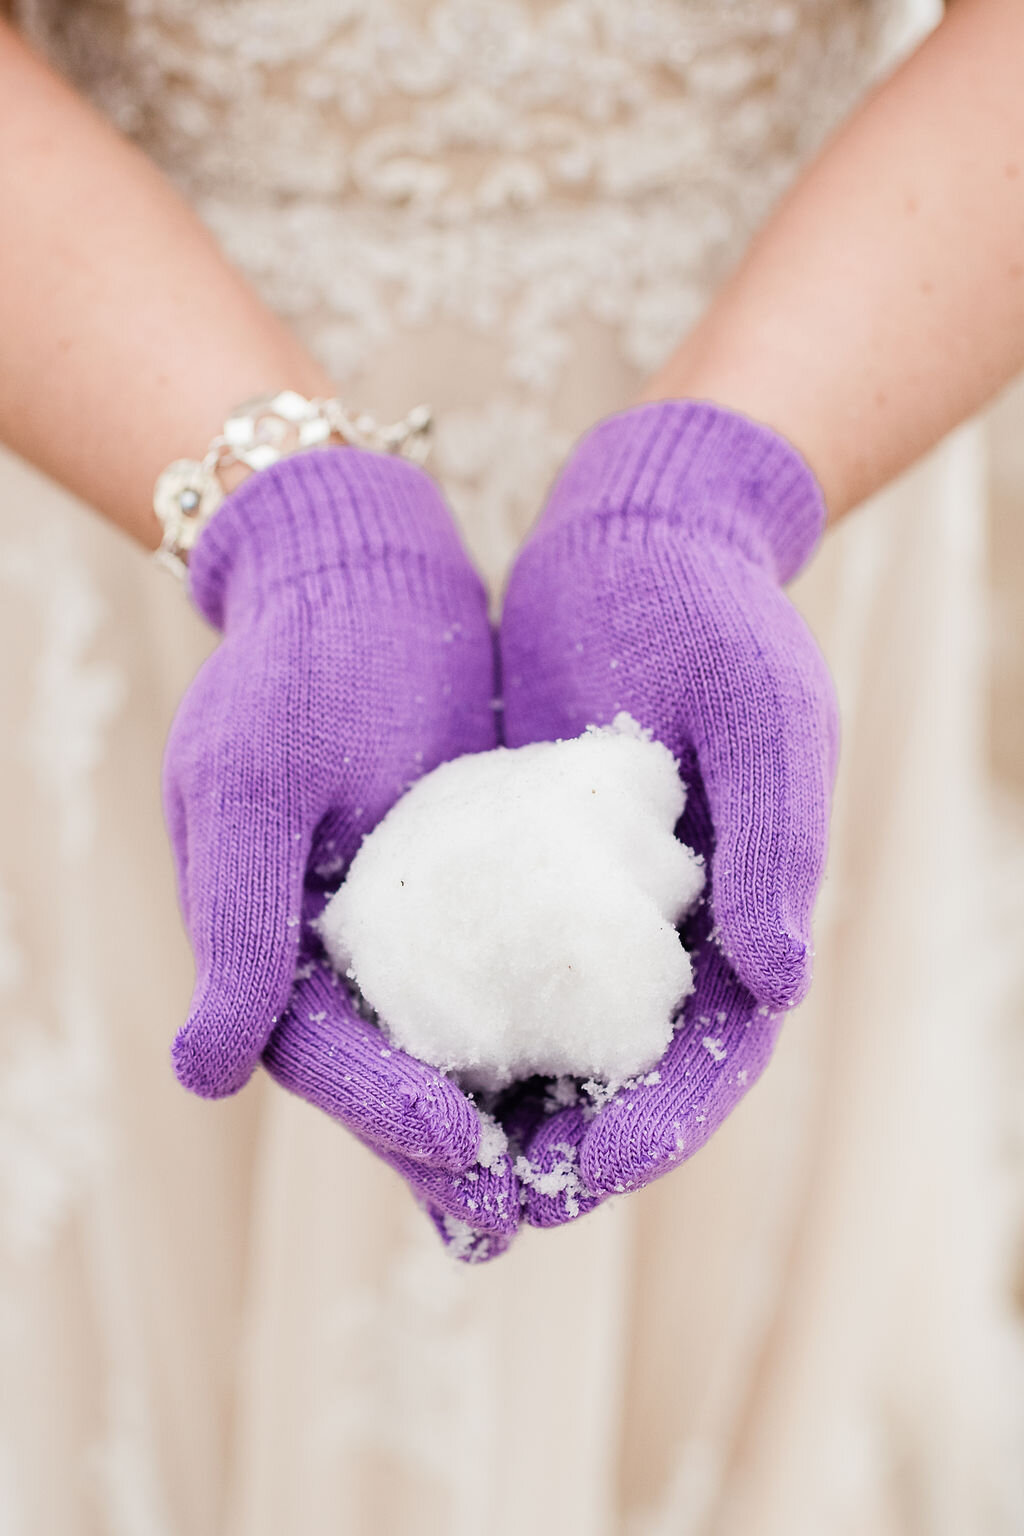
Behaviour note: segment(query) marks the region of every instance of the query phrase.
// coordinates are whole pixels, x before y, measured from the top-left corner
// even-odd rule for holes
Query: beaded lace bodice
[[[922,26],[920,0],[375,0],[23,0],[22,22],[64,70],[179,183],[235,261],[312,343],[354,401],[394,414],[425,394],[440,416],[434,464],[492,577],[497,576],[567,445],[595,417],[621,405],[683,335],[800,166]]]

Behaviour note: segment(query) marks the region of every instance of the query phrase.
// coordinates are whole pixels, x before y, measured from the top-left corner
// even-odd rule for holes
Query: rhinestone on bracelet
[[[307,398],[287,389],[276,394],[247,401],[231,413],[218,436],[212,440],[202,460],[179,459],[172,462],[159,476],[154,487],[154,511],[163,529],[162,541],[154,557],[160,565],[179,577],[185,575],[187,555],[226,494],[220,474],[235,463],[257,472],[294,453],[334,443],[400,455],[422,466],[428,455],[432,419],[429,407],[418,405],[399,422],[382,426],[367,414],[351,415],[337,399]]]

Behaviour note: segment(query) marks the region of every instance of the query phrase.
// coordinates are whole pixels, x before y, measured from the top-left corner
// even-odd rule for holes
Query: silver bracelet
[[[257,472],[295,453],[335,443],[399,455],[421,466],[427,459],[432,418],[429,407],[418,405],[399,422],[381,426],[369,414],[350,415],[338,399],[307,398],[289,390],[247,401],[231,413],[218,436],[212,440],[202,460],[178,459],[169,464],[155,481],[153,507],[164,533],[154,557],[160,565],[180,578],[185,575],[187,556],[227,493],[219,476],[230,465],[241,464]]]

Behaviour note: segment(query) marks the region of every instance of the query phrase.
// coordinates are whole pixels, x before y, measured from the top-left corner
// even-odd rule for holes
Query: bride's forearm
[[[285,326],[263,305],[219,253],[211,237],[159,172],[0,23],[0,198],[5,230],[0,245],[0,438],[152,548],[160,532],[150,504],[154,479],[171,458],[200,456],[229,410],[249,396],[288,386],[307,394],[330,393],[330,381]]]
[[[763,421],[788,437],[816,471],[833,520],[888,482],[988,400],[1024,366],[1024,16],[1022,0],[953,0],[945,20],[843,126],[779,205],[694,331],[644,392],[644,399],[686,396],[711,399]]]

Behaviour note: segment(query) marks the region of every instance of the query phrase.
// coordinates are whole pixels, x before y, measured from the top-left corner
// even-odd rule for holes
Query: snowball
[[[589,727],[579,738],[467,755],[444,764],[415,783],[364,840],[342,885],[323,912],[319,925],[330,960],[356,983],[395,1046],[458,1077],[465,1087],[493,1090],[534,1074],[617,1082],[654,1067],[671,1039],[673,1014],[692,989],[692,965],[674,926],[696,901],[705,881],[702,861],[673,835],[686,798],[672,754],[624,713],[608,728]]]

